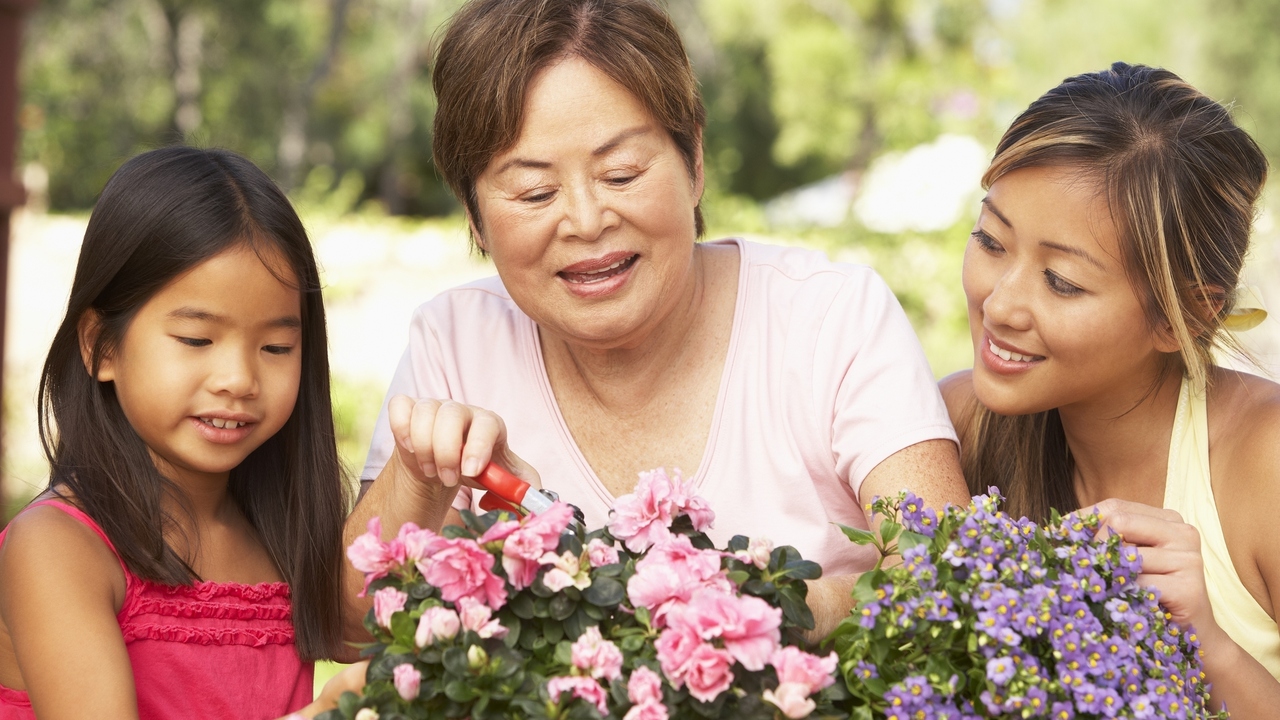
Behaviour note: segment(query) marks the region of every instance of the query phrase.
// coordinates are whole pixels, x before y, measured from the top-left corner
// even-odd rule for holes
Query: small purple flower
[[[986,673],[989,680],[1001,687],[1005,686],[1011,678],[1015,675],[1017,668],[1012,658],[1007,656],[1003,657],[996,657],[987,661],[986,668]]]

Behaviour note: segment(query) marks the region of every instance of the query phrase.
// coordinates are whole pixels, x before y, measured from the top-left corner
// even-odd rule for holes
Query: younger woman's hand
[[[495,461],[532,486],[541,488],[540,478],[534,469],[511,451],[507,444],[507,433],[504,421],[494,412],[448,400],[423,399],[417,400],[402,395],[391,398],[388,408],[390,427],[396,443],[396,458],[418,481],[438,482],[448,489],[461,483],[483,489],[473,481],[491,461]]]
[[[1119,534],[1125,543],[1136,547],[1142,559],[1142,571],[1137,579],[1140,585],[1159,590],[1161,603],[1181,626],[1194,626],[1200,633],[1209,632],[1215,623],[1207,592],[1199,531],[1185,522],[1178,512],[1129,501],[1109,499],[1091,507],[1076,512],[1083,515],[1095,510],[1102,518],[1097,537],[1104,538],[1111,532]]]

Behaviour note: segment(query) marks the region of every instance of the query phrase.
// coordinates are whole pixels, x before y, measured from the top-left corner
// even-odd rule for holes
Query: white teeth
[[[993,341],[989,340],[989,347],[992,353],[1007,361],[1024,362],[1030,362],[1035,360],[1036,356],[1022,354],[1006,350],[996,345]]]
[[[216,418],[201,417],[201,421],[205,423],[217,428],[227,428],[234,429],[244,425],[247,423]]]
[[[588,275],[592,275],[611,271],[621,266],[631,259],[628,257],[613,264],[608,267],[595,271],[589,271],[580,274]]]

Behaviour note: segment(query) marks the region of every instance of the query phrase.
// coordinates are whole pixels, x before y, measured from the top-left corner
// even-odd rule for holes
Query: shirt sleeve
[[[362,487],[371,484],[386,465],[395,449],[394,438],[390,429],[387,410],[390,399],[398,395],[405,395],[415,399],[455,399],[449,380],[449,365],[444,352],[440,332],[431,319],[431,302],[416,310],[411,321],[408,345],[399,363],[386,394],[373,432],[365,464],[361,474]],[[456,509],[470,508],[471,492],[469,488],[461,487],[453,504]]]
[[[885,459],[910,445],[933,439],[945,439],[958,442],[934,377],[915,332],[895,295],[871,268],[860,267],[851,273],[845,285],[835,296],[823,322],[819,341],[816,391],[835,400],[831,406],[831,445],[837,474],[857,493],[868,474]]]

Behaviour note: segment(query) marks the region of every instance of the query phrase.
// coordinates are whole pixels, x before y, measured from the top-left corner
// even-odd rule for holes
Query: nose
[[[990,292],[983,301],[982,305],[984,316],[994,325],[1020,331],[1031,329],[1033,317],[1029,303],[1032,287],[1028,281],[1027,273],[1012,269],[996,278]]]
[[[562,230],[564,235],[588,241],[595,241],[610,227],[617,223],[617,215],[601,197],[592,183],[584,181],[571,188],[567,188],[563,195],[565,202]]]
[[[215,359],[215,365],[210,371],[209,380],[210,390],[216,394],[228,395],[234,398],[255,397],[259,389],[259,379],[255,353],[243,348],[229,347],[226,352],[218,353]]]

